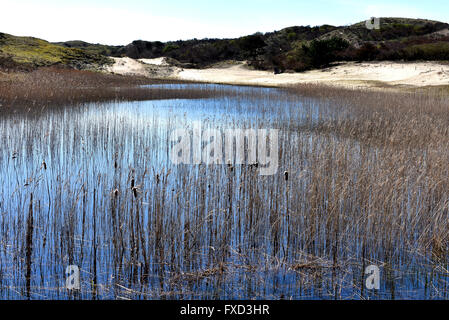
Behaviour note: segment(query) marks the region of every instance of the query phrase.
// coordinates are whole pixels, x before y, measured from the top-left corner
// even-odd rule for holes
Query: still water
[[[393,236],[386,248],[382,230],[386,227],[365,218],[357,188],[349,188],[345,196],[335,200],[333,194],[339,193],[338,164],[326,167],[343,149],[347,185],[357,181],[362,161],[376,161],[380,150],[362,147],[357,141],[326,134],[318,134],[312,129],[321,122],[348,116],[342,108],[334,108],[333,102],[303,97],[281,89],[189,84],[151,86],[157,89],[184,89],[197,88],[222,92],[218,98],[98,103],[46,109],[38,113],[5,113],[0,116],[1,151],[0,158],[0,299],[360,299],[447,299],[447,261],[420,249],[415,230]],[[280,130],[276,151],[280,163],[275,174],[262,177],[257,166],[246,164],[174,164],[170,156],[173,145],[170,134],[177,129],[191,130],[198,122],[203,129],[255,129]],[[380,290],[366,289],[365,268],[375,264],[380,270]],[[80,271],[80,290],[66,290],[66,267],[76,264]],[[331,206],[331,200],[340,205],[337,209]]]

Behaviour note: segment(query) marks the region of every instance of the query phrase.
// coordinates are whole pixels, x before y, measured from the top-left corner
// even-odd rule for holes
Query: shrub
[[[168,44],[163,48],[162,53],[166,53],[176,50],[180,48],[178,45],[174,44]]]
[[[407,60],[449,60],[449,43],[445,42],[439,42],[437,43],[431,43],[411,46],[404,49],[404,55]]]
[[[303,50],[305,54],[310,60],[311,66],[316,67],[320,67],[328,65],[329,63],[337,60],[338,54],[350,46],[350,45],[346,40],[339,38],[333,38],[326,40],[313,40],[309,46],[304,45]]]
[[[238,47],[249,55],[254,55],[256,50],[265,46],[265,43],[261,34],[255,34],[253,35],[247,36],[237,39],[236,43]]]
[[[356,50],[355,55],[355,59],[361,61],[366,61],[375,60],[380,52],[378,48],[372,44],[371,43],[367,43],[363,45],[363,46]]]

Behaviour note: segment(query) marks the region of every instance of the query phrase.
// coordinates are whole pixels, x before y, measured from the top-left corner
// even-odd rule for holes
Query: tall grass
[[[411,93],[365,92],[304,85],[286,90],[199,85],[158,90],[179,90],[189,95],[192,90],[206,96],[212,91],[216,99],[186,99],[163,101],[98,103],[56,108],[38,113],[19,112],[3,114],[0,123],[2,151],[0,158],[0,184],[4,186],[0,194],[0,298],[104,299],[287,298],[447,298],[448,208],[448,129],[447,101],[442,97]],[[168,157],[170,133],[176,128],[191,128],[193,120],[200,120],[205,128],[276,128],[281,130],[279,150],[280,168],[275,176],[260,176],[256,167],[244,165],[173,165]],[[374,263],[382,268],[381,290],[376,293],[364,290],[364,268]],[[64,270],[70,263],[81,267],[81,291],[76,293],[65,290]]]
[[[151,89],[142,85],[168,83],[163,80],[153,80],[142,77],[123,76],[89,71],[82,71],[57,67],[38,68],[31,72],[0,72],[0,103],[3,108],[11,108],[15,109],[24,107],[33,110],[52,105],[71,104],[91,102],[121,100],[130,101],[135,101],[159,99],[190,98],[205,98],[214,96],[213,92],[193,90],[188,91]]]

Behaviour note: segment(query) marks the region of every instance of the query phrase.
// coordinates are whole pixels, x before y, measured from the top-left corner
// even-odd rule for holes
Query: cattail
[[[227,165],[230,171],[232,172],[234,168],[233,167],[232,162],[229,158],[227,161]]]
[[[42,163],[42,166],[44,170],[47,170],[47,165],[45,161],[45,159]]]
[[[284,174],[284,180],[287,181],[288,181],[289,177],[289,175],[288,171],[285,171]]]
[[[134,177],[132,177],[131,182],[131,189],[135,198],[137,198],[137,193],[138,187],[135,186],[135,181]]]
[[[136,199],[138,194],[137,193],[138,188],[137,187],[133,187],[132,190],[134,196]]]
[[[249,166],[251,169],[256,168],[260,167],[259,166],[259,164],[260,163],[256,162],[252,164],[249,164]]]
[[[118,155],[117,151],[114,155],[114,168],[117,169],[118,167],[117,159]]]

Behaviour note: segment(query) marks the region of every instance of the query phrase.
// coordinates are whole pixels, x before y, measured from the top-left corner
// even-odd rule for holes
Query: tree
[[[303,45],[303,50],[306,56],[310,57],[310,62],[312,66],[317,68],[328,65],[331,61],[336,61],[338,54],[350,46],[350,45],[346,40],[339,38],[334,38],[329,39],[325,40],[313,40],[309,46]]]

